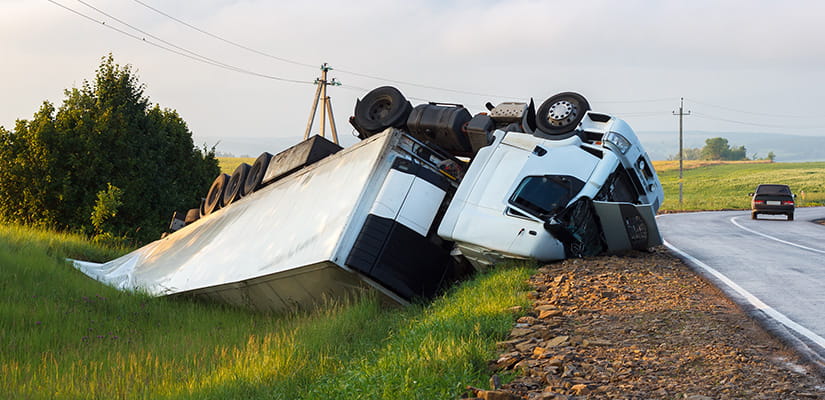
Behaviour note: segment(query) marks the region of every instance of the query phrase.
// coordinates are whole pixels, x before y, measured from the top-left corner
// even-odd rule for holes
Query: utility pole
[[[678,115],[679,117],[679,203],[681,207],[683,200],[683,159],[684,155],[683,150],[683,116],[692,114],[690,111],[684,112],[683,105],[684,99],[680,98],[680,105],[678,114],[674,110],[673,115]]]
[[[325,137],[325,121],[329,122],[332,134],[333,142],[338,145],[338,140],[336,127],[332,110],[331,101],[330,97],[326,95],[327,85],[338,86],[342,85],[334,78],[328,82],[326,73],[334,68],[325,63],[320,66],[322,73],[320,78],[316,78],[315,83],[317,86],[311,110],[305,133],[304,140],[308,139],[318,106],[319,100],[322,100],[320,122],[320,136]]]

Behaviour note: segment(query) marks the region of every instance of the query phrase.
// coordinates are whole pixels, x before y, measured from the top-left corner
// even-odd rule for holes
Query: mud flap
[[[662,239],[655,220],[655,213],[652,206],[648,204],[636,205],[629,203],[607,202],[593,201],[593,206],[602,226],[607,247],[607,251],[613,253],[632,249],[643,250],[662,244]]]
[[[587,197],[582,197],[566,208],[560,213],[550,218],[544,225],[547,231],[564,244],[566,258],[592,256],[600,254],[606,250],[605,241],[600,227],[599,218],[595,210],[593,201]]]

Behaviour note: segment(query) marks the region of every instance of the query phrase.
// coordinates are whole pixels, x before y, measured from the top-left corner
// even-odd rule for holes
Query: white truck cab
[[[479,150],[462,181],[439,227],[438,234],[446,240],[454,241],[459,251],[478,268],[490,265],[502,258],[529,258],[546,261],[607,252],[617,252],[633,248],[644,249],[660,244],[661,240],[653,218],[663,200],[663,191],[648,156],[642,149],[634,132],[624,121],[606,115],[587,112],[577,134],[561,140],[555,140],[530,133],[495,131],[493,144]]]

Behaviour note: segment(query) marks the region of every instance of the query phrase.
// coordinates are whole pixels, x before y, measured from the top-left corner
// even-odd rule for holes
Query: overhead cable
[[[197,27],[152,6],[140,0],[132,0],[137,3],[161,15],[190,28],[213,38],[253,53],[291,64],[314,68],[317,68],[317,65],[310,64],[289,59],[273,55],[250,47],[227,39]],[[520,99],[522,97],[506,96],[468,91],[428,85],[412,82],[387,78],[343,69],[335,68],[337,72],[361,77],[386,82],[442,91],[475,96],[511,99]]]
[[[183,25],[213,38],[224,42],[231,45],[259,55],[278,60],[286,63],[318,69],[318,64],[310,64],[292,60],[286,58],[280,57],[263,52],[236,42],[232,41],[211,33],[195,26],[175,17],[144,2],[139,0],[133,0],[137,3],[159,14]]]
[[[692,99],[684,98],[694,103],[695,103],[722,109],[746,114],[761,116],[766,117],[789,118],[819,118],[819,116],[811,115],[804,116],[802,115],[772,114],[763,112],[756,112],[743,110],[722,106],[712,104]]]
[[[110,29],[134,39],[175,54],[197,61],[225,69],[258,77],[285,82],[293,83],[314,85],[314,82],[283,78],[276,76],[255,72],[218,61],[188,50],[170,43],[145,32],[110,15],[80,0],[77,1],[123,24],[132,29],[151,37],[175,48],[167,47],[151,41],[139,36],[96,19],[88,15],[69,7],[54,0],[48,0],[49,2],[90,21],[100,24]]]
[[[745,125],[760,127],[772,128],[795,129],[822,129],[822,127],[810,126],[806,127],[794,126],[790,126],[785,124],[781,125],[762,124],[723,118],[697,112],[694,111],[692,114],[699,118],[706,119],[714,120],[738,124]]]

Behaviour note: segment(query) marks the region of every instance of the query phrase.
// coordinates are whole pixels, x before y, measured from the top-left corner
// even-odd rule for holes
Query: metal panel
[[[611,202],[593,201],[594,207],[603,228],[604,236],[609,252],[618,252],[629,250],[634,247],[628,234],[627,221],[630,216],[627,211],[622,209],[629,207],[635,210],[634,214],[642,218],[644,225],[647,230],[646,234],[647,242],[642,245],[645,248],[650,248],[662,244],[662,239],[655,218],[655,213],[652,206],[648,204],[636,205],[629,203],[615,203]]]

